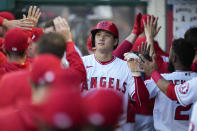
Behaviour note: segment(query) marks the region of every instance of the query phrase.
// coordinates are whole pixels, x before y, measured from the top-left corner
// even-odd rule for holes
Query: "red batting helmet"
[[[109,32],[113,35],[118,39],[119,39],[119,35],[118,30],[115,24],[110,21],[100,21],[95,27],[91,29],[92,39],[92,46],[95,47],[95,35],[98,31],[99,30],[104,30]]]

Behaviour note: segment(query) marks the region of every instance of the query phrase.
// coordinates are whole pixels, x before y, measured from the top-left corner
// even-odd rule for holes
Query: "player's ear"
[[[117,38],[113,39],[115,40],[114,45],[115,48],[118,44],[118,39]]]

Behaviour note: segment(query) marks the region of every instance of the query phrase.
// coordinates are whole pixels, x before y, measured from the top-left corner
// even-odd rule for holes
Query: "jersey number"
[[[185,107],[181,106],[177,106],[175,113],[175,120],[189,120],[189,114],[181,114],[182,111],[189,111],[191,108],[192,104],[190,105],[189,105]]]

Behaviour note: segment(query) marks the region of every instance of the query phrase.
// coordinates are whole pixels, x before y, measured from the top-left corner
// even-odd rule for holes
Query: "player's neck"
[[[22,57],[10,57],[8,56],[7,58],[8,62],[12,63],[11,62],[22,64],[24,64],[26,61],[26,56]]]
[[[98,61],[103,62],[109,61],[113,59],[114,57],[112,53],[103,53],[95,52],[95,56]]]

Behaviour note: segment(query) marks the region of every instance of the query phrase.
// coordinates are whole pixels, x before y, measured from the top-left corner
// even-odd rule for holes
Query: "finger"
[[[35,16],[33,16],[37,18],[38,14],[39,16],[40,10],[38,7],[35,13]]]
[[[35,11],[36,13],[37,6],[34,6],[33,9],[31,16],[32,17],[36,16],[35,15]]]
[[[161,26],[157,28],[156,33],[157,35],[160,30],[161,28]]]
[[[150,48],[151,46],[147,44],[147,48],[146,53],[149,54],[150,50]]]
[[[144,63],[148,63],[149,61],[141,54],[139,54],[139,56]]]
[[[24,27],[20,27],[20,28],[31,31],[32,29],[33,28]]]
[[[23,19],[26,19],[26,15],[24,13],[23,15]]]
[[[64,17],[63,22],[64,24],[68,31],[69,30],[70,32],[70,27],[68,23]]]
[[[140,50],[140,46],[136,47],[138,48],[138,52],[141,53]]]
[[[144,46],[144,54],[148,53],[147,52],[147,43],[145,43]]]
[[[59,17],[57,17],[53,20],[55,27],[56,31],[59,32],[61,28]]]
[[[158,17],[156,17],[153,23],[155,25],[157,25],[158,19]]]
[[[144,54],[144,42],[142,42],[141,46],[142,44],[141,49],[141,53]]]
[[[156,63],[156,55],[155,52],[152,56],[153,63]]]
[[[147,17],[147,25],[149,25],[150,24],[149,17],[148,15]]]
[[[56,18],[58,19],[59,23],[59,24],[63,29],[64,26],[63,21],[61,17]]]
[[[144,28],[146,29],[147,27],[147,25],[143,19]]]
[[[28,11],[28,17],[27,15],[28,19],[31,15],[32,11],[32,7],[31,5]]]
[[[42,13],[40,11],[36,18],[38,21]]]
[[[153,18],[154,18],[152,14],[151,16],[150,25],[153,25]]]

